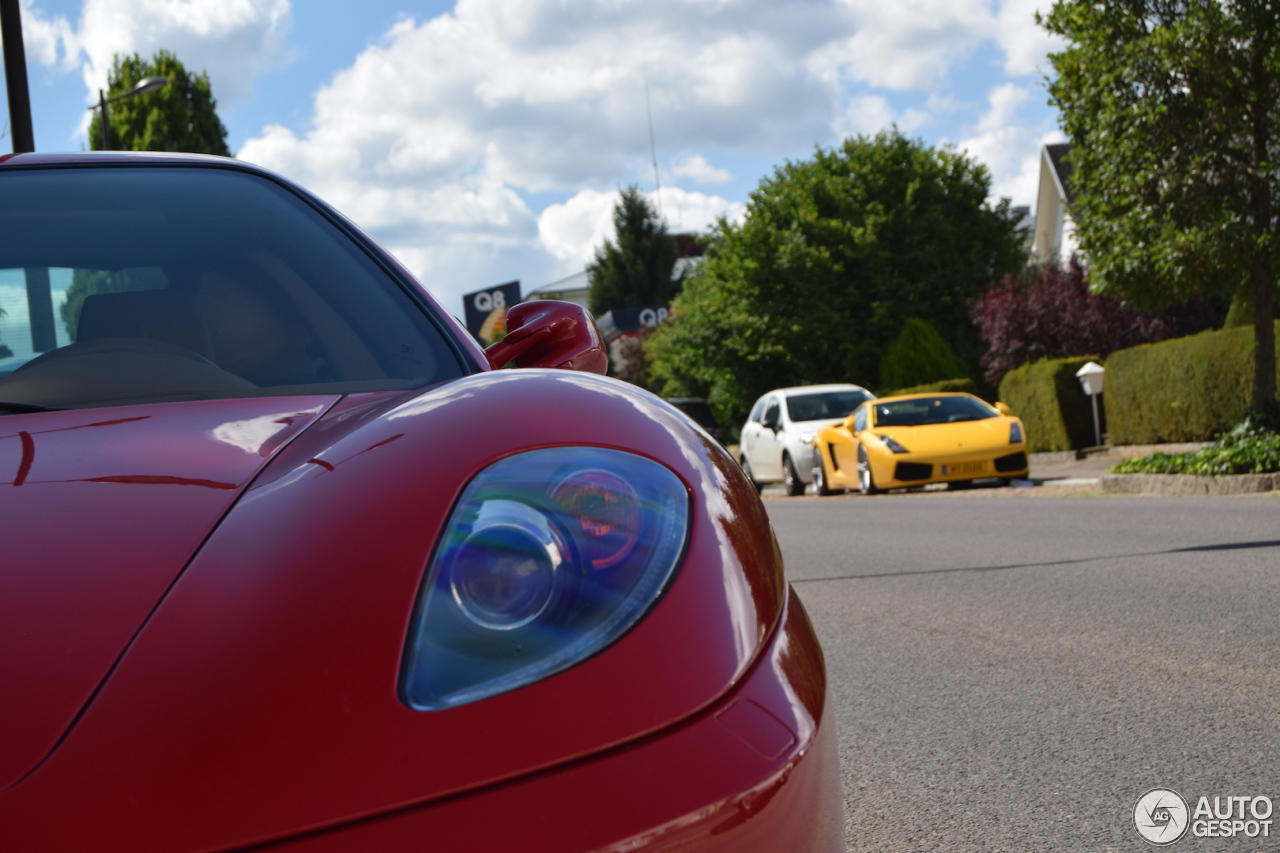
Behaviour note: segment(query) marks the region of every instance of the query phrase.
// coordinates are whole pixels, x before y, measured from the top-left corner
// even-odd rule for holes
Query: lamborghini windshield
[[[839,419],[848,415],[866,400],[871,399],[872,395],[864,391],[854,390],[834,391],[791,395],[786,398],[789,418],[794,422],[799,422],[824,419]]]
[[[460,375],[464,368],[424,309],[351,238],[296,194],[264,177],[224,167],[118,166],[0,170],[0,402],[60,408],[242,396],[327,393],[414,388]]]
[[[900,426],[922,426],[980,420],[999,416],[999,412],[974,397],[963,396],[940,396],[915,398],[886,402],[878,401],[874,404],[875,414],[875,425],[879,427]]]

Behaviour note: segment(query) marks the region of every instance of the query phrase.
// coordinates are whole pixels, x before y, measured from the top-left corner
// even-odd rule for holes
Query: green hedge
[[[1211,440],[1240,420],[1250,410],[1253,376],[1253,327],[1241,326],[1118,351],[1108,357],[1104,388],[1111,415],[1109,426],[1111,445]],[[1280,339],[1280,321],[1275,328]],[[1280,347],[1276,359],[1280,368]]]
[[[995,402],[994,389],[987,385],[980,385],[973,380],[968,378],[951,379],[904,388],[884,393],[879,396],[892,396],[922,393],[962,392],[972,394],[990,402]]]
[[[1083,391],[1075,373],[1089,361],[1100,361],[1095,357],[1085,356],[1058,360],[1043,360],[1010,371],[999,384],[999,396],[1024,423],[1031,452],[1062,451],[1092,446],[1096,442],[1090,398]]]

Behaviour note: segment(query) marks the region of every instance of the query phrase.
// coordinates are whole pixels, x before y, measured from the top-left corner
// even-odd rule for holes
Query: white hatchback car
[[[846,417],[863,402],[874,397],[868,390],[854,384],[826,384],[775,389],[761,397],[755,404],[740,434],[740,462],[749,479],[759,487],[766,483],[783,482],[789,495],[801,495],[811,480],[812,438],[819,427]]]

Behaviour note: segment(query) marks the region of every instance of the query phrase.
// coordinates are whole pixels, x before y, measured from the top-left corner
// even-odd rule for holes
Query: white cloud
[[[146,58],[159,49],[171,50],[192,73],[207,71],[216,97],[224,107],[248,96],[255,76],[266,68],[282,63],[288,57],[283,42],[291,24],[290,0],[85,0],[77,36],[86,60],[82,74],[90,94],[104,86],[114,54],[137,53]]]
[[[911,108],[897,113],[883,95],[858,95],[851,98],[845,109],[831,125],[838,137],[869,136],[895,126],[905,133],[911,133],[931,122],[932,116],[928,111]]]
[[[835,126],[838,136],[845,137],[875,133],[892,125],[897,117],[885,97],[880,95],[863,95],[851,99],[845,111],[838,119]]]
[[[78,50],[76,36],[70,24],[63,17],[46,18],[41,11],[34,7],[34,0],[22,0],[21,10],[24,50],[29,59],[47,67],[54,68],[65,72],[74,69]]]
[[[1047,74],[1052,71],[1046,55],[1063,48],[1064,44],[1058,37],[1050,35],[1035,23],[1035,13],[1047,14],[1052,5],[1051,0],[1001,0],[997,16],[997,41],[1006,54],[1005,70],[1009,75]]]
[[[892,108],[884,96],[867,94],[852,97],[843,113],[839,115],[833,125],[836,135],[842,138],[860,135],[871,135],[895,125],[902,131],[909,133],[928,123],[931,119],[929,112],[911,108],[899,113]]]
[[[1007,128],[1014,119],[1019,109],[1029,98],[1031,92],[1028,88],[1012,83],[1006,83],[995,87],[988,94],[989,107],[978,123],[979,132],[994,132]]]
[[[1034,205],[1038,184],[1040,149],[1042,145],[1063,140],[1062,134],[1049,126],[1047,122],[1029,124],[1019,118],[1018,112],[1031,96],[1031,89],[1010,83],[995,86],[988,94],[988,108],[977,123],[973,134],[956,146],[988,166],[993,178],[991,193],[994,198],[1008,197],[1017,205]]]
[[[674,233],[707,233],[720,217],[739,223],[745,216],[746,208],[745,204],[720,197],[696,192],[688,192],[677,187],[663,189],[661,193],[662,209],[669,228]],[[650,194],[651,202],[654,195]]]
[[[839,32],[831,33],[832,41],[813,58],[817,66],[838,69],[856,82],[893,90],[922,90],[937,85],[957,61],[968,56],[982,40],[990,36],[994,29],[989,0],[841,0],[852,30],[842,38]]]
[[[734,176],[726,170],[718,168],[709,163],[703,155],[695,154],[686,156],[674,162],[671,167],[672,173],[678,177],[685,177],[697,183],[704,184],[715,184],[726,183],[732,180]]]
[[[612,0],[460,0],[453,12],[428,21],[402,20],[316,95],[313,124],[287,146],[250,140],[241,153],[310,182],[314,147],[344,152],[343,162],[363,180],[437,180],[476,171],[525,192],[611,186],[647,156],[645,93],[647,83],[655,129],[665,148],[695,153],[700,149],[767,152],[785,156],[811,144],[831,141],[850,80],[896,89],[931,86],[956,61],[995,33],[988,0],[804,0],[784,5],[768,0]],[[928,120],[918,109],[892,116],[882,96],[870,95],[853,102],[858,111],[840,119],[847,128],[876,129],[894,121],[908,130]],[[882,109],[865,120],[857,116],[877,98]]]
[[[618,191],[606,192],[583,190],[564,203],[549,205],[537,219],[540,244],[558,258],[580,268],[592,259],[595,249],[616,236],[612,220],[613,209],[618,199]],[[740,221],[745,213],[745,206],[738,202],[672,187],[644,194],[650,204],[662,213],[672,233],[706,233],[719,217]]]
[[[605,193],[593,190],[583,190],[564,203],[548,205],[539,217],[538,226],[541,244],[556,257],[577,265],[585,264],[592,256],[594,249],[608,239],[613,239],[612,211],[618,196],[616,192]]]
[[[95,99],[98,90],[105,87],[114,56],[137,53],[147,59],[159,49],[171,50],[192,73],[207,72],[219,104],[224,107],[249,96],[255,75],[288,59],[285,39],[291,24],[290,0],[85,0],[78,23],[74,25],[63,17],[46,18],[34,5],[34,0],[23,0],[24,41],[32,57],[41,64],[65,72],[80,66],[89,101]]]

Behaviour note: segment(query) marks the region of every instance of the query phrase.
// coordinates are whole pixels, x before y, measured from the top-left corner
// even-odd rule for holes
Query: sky
[[[37,151],[83,151],[89,112],[115,55],[172,50],[190,71],[207,71],[234,156],[283,174],[334,205],[400,258],[450,310],[462,317],[462,294],[518,279],[525,293],[581,271],[604,240],[612,236],[611,211],[620,188],[635,184],[648,194],[673,232],[706,232],[718,217],[741,218],[753,189],[785,162],[802,160],[851,136],[894,127],[931,145],[953,145],[988,166],[993,198],[1033,205],[1042,144],[1063,140],[1044,85],[1049,53],[1060,48],[1033,20],[1051,0],[425,0],[20,0]],[[0,150],[10,150],[7,101],[0,90]]]

